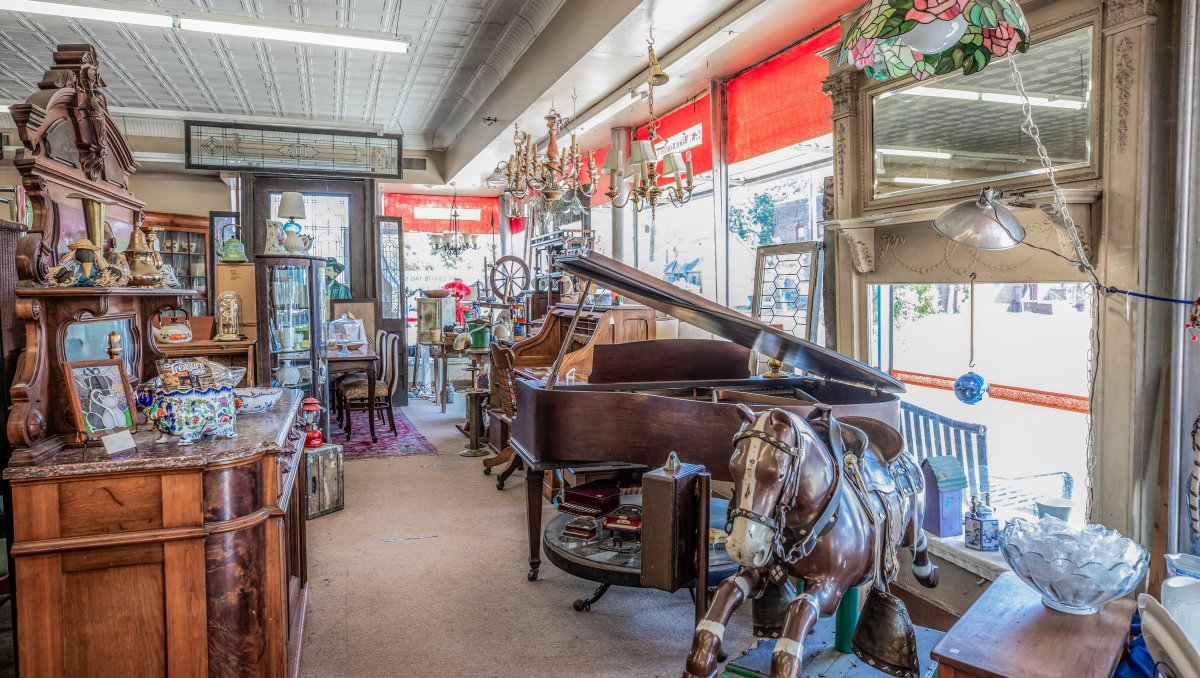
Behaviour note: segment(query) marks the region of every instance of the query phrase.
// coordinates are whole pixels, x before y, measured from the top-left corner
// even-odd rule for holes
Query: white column
[[[630,219],[627,208],[618,208],[614,203],[611,212],[611,255],[613,259],[626,263],[631,263],[632,257],[626,257],[626,238],[631,229],[627,225]],[[631,128],[618,127],[610,129],[611,143],[610,154],[621,153],[622,159],[628,159],[630,151]],[[619,181],[612,187],[619,191],[621,187]]]

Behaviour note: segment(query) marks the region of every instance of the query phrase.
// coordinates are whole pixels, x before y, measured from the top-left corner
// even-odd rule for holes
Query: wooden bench
[[[962,463],[967,479],[970,496],[988,492],[992,507],[1007,507],[1032,509],[1035,498],[1045,496],[1060,496],[1069,500],[1073,492],[1074,479],[1068,472],[1052,472],[1011,478],[988,474],[987,426],[956,420],[906,402],[901,402],[902,431],[908,448],[919,462],[933,456],[953,456]]]

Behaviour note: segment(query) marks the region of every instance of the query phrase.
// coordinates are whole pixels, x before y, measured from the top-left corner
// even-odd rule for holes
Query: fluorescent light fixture
[[[917,177],[894,177],[891,181],[896,184],[919,185],[931,186],[934,185],[943,185],[952,183],[952,179],[923,178]]]
[[[970,91],[944,88],[938,88],[926,86],[920,86],[905,90],[900,93],[911,95],[977,101],[980,97],[979,93]]]
[[[225,15],[206,13],[191,16],[137,11],[135,6],[121,10],[117,4],[100,7],[66,2],[43,2],[39,0],[0,0],[0,10],[52,15],[79,19],[111,22],[251,38],[292,42],[304,44],[395,53],[408,53],[409,41],[399,38],[385,37],[379,32],[336,29],[314,30],[303,28],[304,24],[280,22]]]
[[[937,159],[946,160],[954,157],[952,153],[902,149],[878,148],[876,152],[886,155],[910,157]]]
[[[294,29],[260,23],[250,23],[235,21],[200,19],[184,16],[179,18],[179,28],[186,30],[259,39],[275,40],[342,48],[366,49],[380,52],[399,53],[408,53],[409,43],[403,40],[367,37],[358,33],[340,33]]]
[[[1060,98],[1030,97],[1029,101],[1032,106],[1077,110],[1081,110],[1084,102],[1077,100]],[[989,102],[1022,105],[1024,100],[1018,95],[991,93],[982,93],[981,100]]]
[[[91,6],[61,3],[43,2],[36,0],[0,0],[0,10],[53,15],[81,19],[103,21],[166,28],[173,27],[173,17],[168,14],[122,10],[104,6]]]

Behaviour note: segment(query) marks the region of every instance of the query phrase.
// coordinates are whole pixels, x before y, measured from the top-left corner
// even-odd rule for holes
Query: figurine
[[[120,268],[109,264],[101,253],[100,248],[89,240],[80,240],[68,246],[69,252],[62,257],[55,266],[50,268],[47,274],[49,286],[54,287],[115,287],[127,285],[130,279],[122,274]]]
[[[170,264],[163,264],[161,267],[161,282],[159,286],[160,287],[176,289],[181,287],[181,284],[178,279],[173,266]]]
[[[345,266],[333,257],[326,257],[325,275],[326,297],[329,299],[350,299],[352,295],[349,287],[345,284],[337,281],[336,278],[345,270]]]
[[[898,548],[910,548],[913,553],[912,575],[924,586],[932,588],[939,582],[938,568],[930,562],[922,526],[924,498],[920,472],[911,456],[905,453],[903,436],[888,424],[865,417],[834,417],[830,406],[817,404],[808,419],[779,408],[756,414],[744,405],[737,407],[745,424],[734,438],[734,452],[729,465],[735,484],[726,525],[728,554],[740,567],[737,573],[719,584],[709,608],[696,628],[684,678],[708,678],[716,673],[723,632],[737,606],[746,599],[758,599],[771,590],[787,597],[789,578],[799,578],[804,592],[794,600],[777,601],[787,616],[770,629],[782,635],[774,647],[771,677],[801,676],[804,643],[819,616],[834,615],[847,591],[871,583],[851,644],[856,655],[872,667],[894,675],[917,675],[918,667],[914,629],[902,602],[886,590],[899,571]]]

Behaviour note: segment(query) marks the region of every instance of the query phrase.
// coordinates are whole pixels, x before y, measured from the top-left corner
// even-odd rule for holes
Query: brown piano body
[[[732,438],[741,424],[736,405],[745,404],[753,408],[782,407],[806,415],[816,402],[832,406],[835,415],[868,416],[899,427],[902,384],[887,375],[825,348],[797,338],[595,253],[562,256],[555,263],[584,280],[588,279],[689,324],[729,340],[664,340],[595,345],[587,383],[570,384],[558,383],[548,386],[543,379],[521,379],[516,386],[517,408],[510,443],[527,467],[527,513],[530,543],[530,579],[536,578],[540,563],[542,482],[546,471],[564,467],[618,461],[660,467],[673,450],[685,462],[705,465],[715,480],[732,480],[727,466],[733,450]],[[798,375],[774,380],[749,375],[750,349],[796,367]]]
[[[525,375],[543,376],[557,358],[562,344],[567,343],[567,352],[559,374],[567,375],[574,368],[577,381],[587,381],[592,369],[595,346],[655,339],[656,311],[644,306],[585,307],[572,334],[569,329],[577,307],[573,304],[558,304],[549,312],[537,334],[515,344],[512,348],[515,359],[514,368]]]

